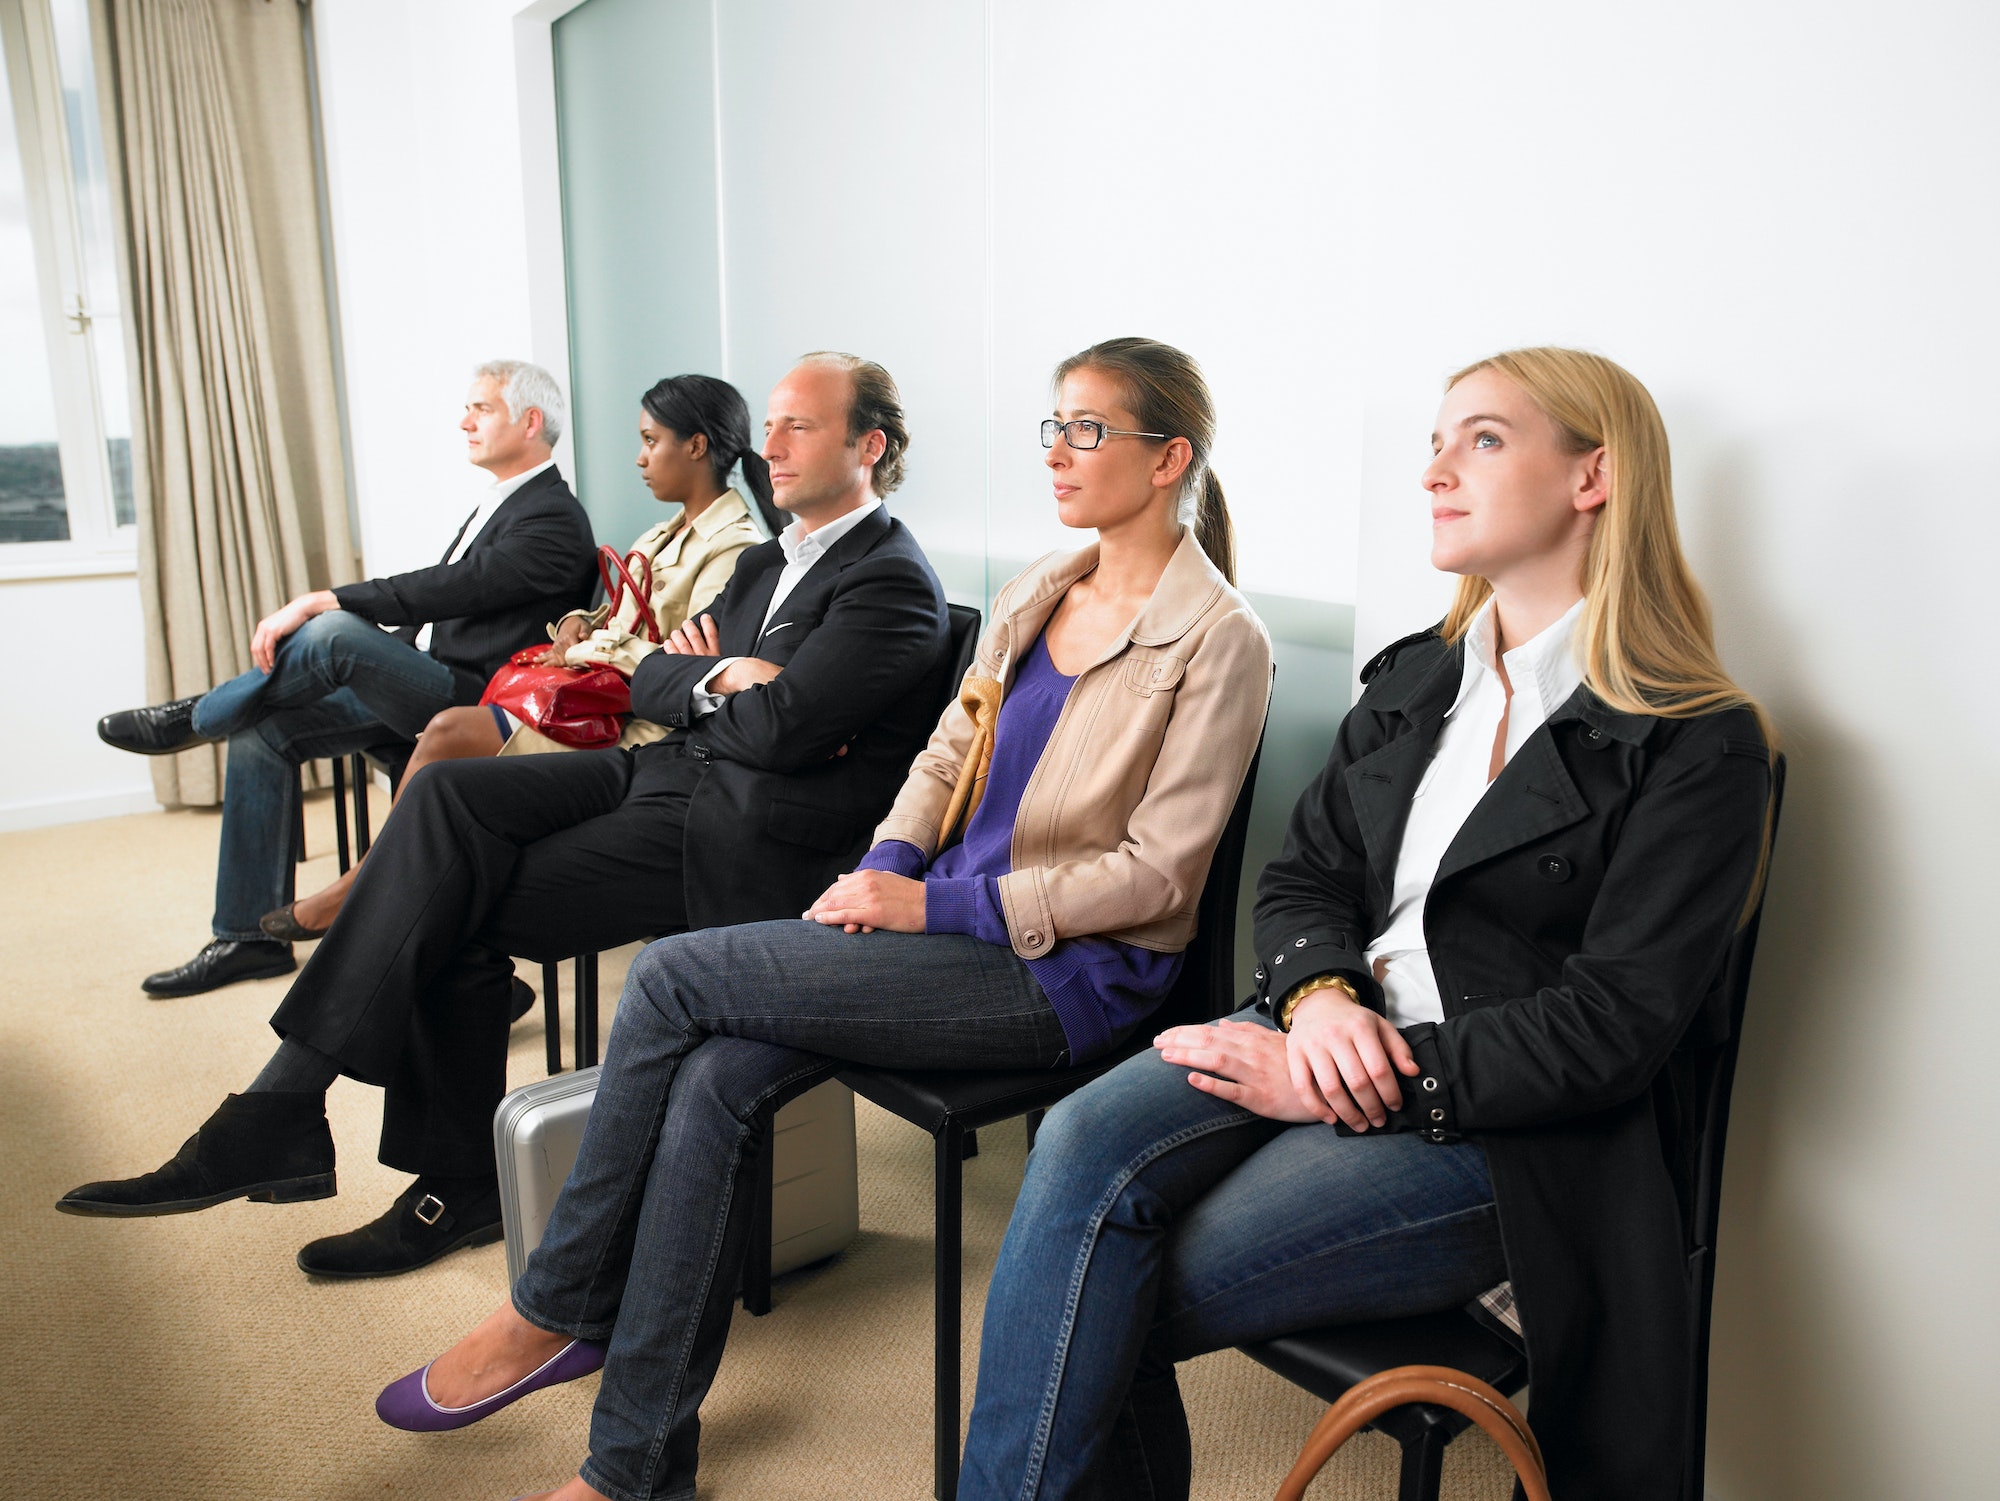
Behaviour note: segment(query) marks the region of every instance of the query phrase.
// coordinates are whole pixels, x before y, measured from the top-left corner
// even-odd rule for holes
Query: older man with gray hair
[[[146,977],[141,987],[154,998],[193,995],[237,981],[286,974],[295,968],[290,938],[275,938],[259,921],[292,900],[298,766],[305,761],[399,742],[409,746],[438,711],[478,701],[488,680],[511,652],[544,638],[544,624],[589,603],[596,570],[590,522],[552,460],[566,412],[562,392],[546,370],[523,361],[500,360],[478,366],[461,421],[470,460],[494,479],[434,567],[303,594],[259,622],[250,644],[254,668],[200,696],[112,714],[99,721],[102,740],[138,754],[169,755],[206,742],[229,742],[212,940],[190,962]]]

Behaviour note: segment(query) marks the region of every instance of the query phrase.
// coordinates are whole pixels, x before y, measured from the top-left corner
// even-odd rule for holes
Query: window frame
[[[117,524],[96,358],[90,331],[92,313],[53,15],[48,0],[0,0],[0,39],[20,153],[45,348],[53,387],[58,448],[71,536],[63,541],[0,542],[0,580],[136,572],[137,527]]]

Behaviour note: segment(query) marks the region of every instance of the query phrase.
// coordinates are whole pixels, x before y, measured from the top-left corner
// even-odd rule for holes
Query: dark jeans
[[[385,1164],[414,1173],[469,1175],[493,1171],[491,1120],[504,1090],[512,955],[545,962],[680,930],[686,924],[681,855],[690,792],[703,773],[673,739],[633,752],[610,750],[438,762],[411,777],[336,922],[300,974],[271,1022],[276,1030],[334,1058],[348,1075],[386,1088],[380,1156]]]
[[[1024,963],[1008,949],[963,935],[846,934],[814,923],[786,920],[683,934],[649,946],[630,970],[580,1153],[513,1298],[522,1317],[544,1329],[610,1343],[582,1477],[615,1501],[695,1496],[699,1407],[720,1361],[751,1218],[756,1139],[752,1123],[764,1103],[830,1071],[829,1059],[900,1068],[1024,1068],[1061,1066],[1069,1058],[1058,1018]]]
[[[212,933],[219,939],[261,940],[258,918],[292,899],[295,870],[291,837],[297,815],[298,767],[307,760],[342,755],[393,740],[412,741],[436,713],[458,702],[451,668],[353,614],[329,610],[278,643],[270,674],[253,669],[202,695],[192,716],[197,733],[229,743]]]
[[[1050,1111],[1036,1141],[987,1297],[976,1394],[959,1491],[961,1501],[1095,1496],[1184,1501],[1191,1480],[1188,1430],[1174,1378],[1174,1363],[1203,1353],[1327,1324],[1421,1313],[1464,1303],[1507,1276],[1484,1151],[1476,1144],[1434,1145],[1405,1134],[1342,1137],[1330,1126],[1271,1122],[1192,1088],[1183,1070],[1149,1052],[1134,1057]]]

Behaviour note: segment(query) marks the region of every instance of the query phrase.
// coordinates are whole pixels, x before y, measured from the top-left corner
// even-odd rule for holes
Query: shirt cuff
[[[912,843],[897,839],[884,839],[871,848],[856,865],[855,870],[878,870],[912,879],[921,879],[928,866],[922,851]]]
[[[998,946],[1011,947],[1011,939],[996,889],[990,877],[982,876],[930,880],[925,883],[925,932],[930,933],[955,933],[975,937]]]
[[[720,660],[691,690],[690,709],[692,718],[700,718],[716,712],[726,701],[728,695],[711,693],[708,689],[709,683],[725,669],[741,658],[728,657]]]

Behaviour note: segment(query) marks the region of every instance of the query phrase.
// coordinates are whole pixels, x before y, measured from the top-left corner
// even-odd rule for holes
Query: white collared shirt
[[[529,480],[553,466],[555,462],[553,457],[508,479],[495,482],[481,499],[462,530],[445,560],[446,566],[461,561],[502,503]],[[427,621],[420,629],[413,644],[419,651],[429,651],[433,625]]]
[[[1460,687],[1430,763],[1414,795],[1399,852],[1388,921],[1365,954],[1383,988],[1387,1019],[1395,1026],[1444,1021],[1441,996],[1429,958],[1423,923],[1426,902],[1444,853],[1489,786],[1492,753],[1503,711],[1508,716],[1503,766],[1572,694],[1583,680],[1571,646],[1582,600],[1533,639],[1503,654],[1512,693],[1511,702],[1494,665],[1494,602],[1489,598],[1468,629]]]
[[[808,532],[796,518],[776,537],[786,558],[760,628],[760,639],[785,600],[826,552],[869,515],[881,508],[882,500],[874,497],[858,508]],[[698,718],[716,711],[728,697],[708,692],[708,684],[739,657],[724,657],[691,691],[691,716]]]

